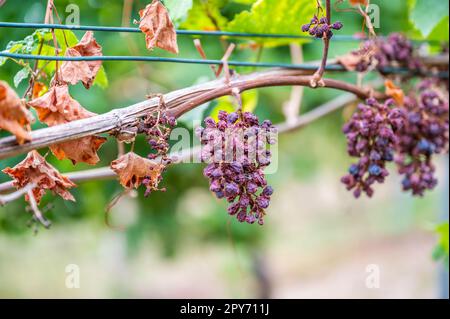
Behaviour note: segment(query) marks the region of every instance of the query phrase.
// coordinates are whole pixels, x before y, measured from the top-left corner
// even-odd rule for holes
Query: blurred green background
[[[163,297],[208,297],[357,298],[439,297],[440,263],[432,261],[432,253],[437,241],[434,229],[448,210],[448,196],[446,191],[448,158],[436,158],[440,186],[422,198],[414,198],[400,191],[400,178],[392,167],[392,174],[386,183],[377,187],[375,198],[355,200],[338,181],[352,160],[346,154],[345,138],[340,130],[346,116],[346,111],[333,113],[300,131],[280,136],[278,170],[267,178],[276,190],[264,226],[241,224],[226,215],[226,204],[209,194],[207,181],[203,177],[201,164],[174,165],[166,173],[162,184],[169,191],[144,198],[141,189],[138,195],[124,198],[111,212],[112,224],[126,226],[126,231],[117,231],[105,225],[105,207],[122,189],[117,181],[85,182],[72,191],[78,202],[65,202],[49,194],[43,199],[42,206],[52,205],[46,215],[53,223],[51,230],[40,229],[36,237],[27,225],[30,215],[25,212],[25,202],[20,200],[0,209],[0,297]],[[71,87],[71,95],[90,111],[101,113],[142,101],[147,94],[171,92],[213,78],[208,66],[165,63],[103,62],[110,84],[104,89],[94,85],[87,93],[82,85]],[[80,7],[80,22],[84,25],[121,26],[124,18],[128,27],[148,1],[54,0],[64,22],[66,6],[73,2]],[[224,28],[240,12],[250,9],[254,1],[196,0],[189,16],[178,19],[181,28],[209,30],[218,26]],[[285,43],[269,43],[262,49],[246,40],[203,37],[202,42],[209,59],[220,59],[224,51],[224,42],[231,41],[240,44],[231,60],[291,63],[290,47]],[[173,56],[157,49],[151,53],[145,49],[144,35],[97,32],[95,36],[105,55],[134,55]],[[413,1],[371,1],[380,6],[380,34],[400,31],[417,36],[408,17],[408,7]],[[46,1],[8,1],[0,9],[0,22],[43,22]],[[280,87],[258,90],[258,101],[255,113],[276,123],[283,122],[282,105],[289,100],[291,88]],[[305,89],[301,112],[306,112],[337,96],[339,92],[326,89],[319,91]],[[362,31],[362,18],[353,13],[335,11],[335,16],[345,24],[341,34],[351,34]],[[22,39],[34,30],[0,28],[0,48],[5,48],[9,41]],[[66,267],[69,263],[80,266],[81,286],[78,290],[65,288]],[[101,161],[97,167],[108,165],[117,155],[117,145],[112,138],[99,151]],[[372,264],[379,265],[381,274],[380,289],[366,288],[367,267]],[[180,57],[199,58],[191,37],[179,36]],[[320,59],[322,47],[318,40],[302,45],[305,62]],[[20,67],[8,60],[0,69],[0,79],[11,84]],[[80,164],[74,167],[69,160],[59,161],[51,154],[46,158],[62,172],[87,169],[88,165]],[[334,41],[330,53],[331,59],[358,47],[358,43]],[[275,27],[257,32],[274,32],[280,17],[293,15],[288,9],[269,17]],[[0,161],[0,170],[23,160],[22,156]],[[144,141],[139,139],[135,151],[144,156],[149,152]],[[299,15],[292,30],[298,30],[311,16]],[[356,74],[341,74],[332,76],[355,82]],[[130,20],[124,12],[124,2],[132,5]],[[166,1],[169,8],[179,8],[177,1]],[[237,68],[238,73],[252,72],[252,68]],[[26,88],[25,80],[17,90],[21,95]],[[0,183],[9,180],[5,174],[0,174]],[[218,106],[216,102],[209,105],[206,113]],[[442,32],[434,31],[433,36],[447,37]],[[251,30],[252,25],[239,24],[245,30]],[[83,32],[75,32],[80,39]],[[0,137],[9,135],[2,131]]]

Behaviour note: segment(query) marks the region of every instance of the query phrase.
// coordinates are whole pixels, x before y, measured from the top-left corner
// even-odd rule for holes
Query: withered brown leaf
[[[148,178],[152,187],[156,189],[158,185],[161,175],[165,167],[164,165],[139,156],[133,152],[130,152],[111,162],[111,168],[119,177],[120,184],[126,188],[138,188],[143,183],[144,179]]]
[[[50,126],[53,126],[70,122],[76,120],[92,117],[97,114],[85,109],[75,100],[70,96],[67,85],[55,85],[45,94],[41,97],[30,101],[29,104],[36,109],[40,121],[45,123]],[[50,148],[54,155],[60,160],[66,158],[70,159],[75,164],[78,162],[83,162],[94,166],[100,160],[96,152],[105,141],[106,143],[106,138],[95,136],[90,136],[52,146]]]
[[[96,114],[85,109],[75,100],[70,96],[69,92],[68,85],[55,85],[50,88],[49,91],[42,96],[29,102],[28,104],[36,109],[39,120],[50,126],[66,123],[74,120],[91,117]]]
[[[404,105],[404,98],[405,96],[403,90],[395,85],[391,80],[386,80],[385,83],[385,89],[386,87],[385,93],[395,101],[398,106],[400,106]]]
[[[349,0],[350,4],[354,6],[359,4],[362,5],[367,5],[367,0]]]
[[[37,203],[39,203],[46,190],[50,190],[57,194],[66,200],[75,201],[75,199],[67,189],[75,187],[76,185],[66,177],[60,174],[57,169],[47,162],[37,151],[33,150],[27,156],[24,160],[12,168],[8,167],[2,171],[14,179],[14,186],[19,189],[24,188],[28,183],[33,183],[37,186],[32,191]],[[26,200],[28,201],[28,196],[26,196]]]
[[[346,70],[351,71],[361,71],[361,70],[365,71],[376,67],[377,62],[374,58],[378,49],[376,45],[372,42],[366,42],[357,50],[349,53],[343,56],[337,57],[337,63],[340,63]]]
[[[29,125],[34,122],[34,118],[31,112],[26,107],[15,91],[4,81],[0,81],[0,129],[4,129],[15,135],[18,143],[21,144],[32,139],[29,133],[30,128]]]
[[[102,61],[65,61],[61,66],[60,70],[61,80],[74,85],[80,81],[82,81],[83,85],[88,89],[90,88],[102,64]],[[96,41],[92,31],[87,31],[79,43],[73,47],[68,48],[65,55],[68,57],[95,56],[102,56],[102,48]]]
[[[146,44],[148,49],[152,50],[155,46],[173,53],[178,54],[177,36],[176,31],[165,6],[158,0],[153,0],[153,3],[147,5],[145,9],[139,11],[140,18],[139,27],[142,32],[146,34]]]
[[[98,149],[105,143],[107,139],[103,137],[95,136],[90,136],[74,140],[51,146],[50,148],[53,154],[60,160],[67,158],[71,160],[74,165],[79,162],[86,163],[90,165],[96,165],[100,160],[97,153]]]
[[[32,92],[33,92],[32,98],[35,99],[41,96],[47,92],[48,88],[45,84],[41,82],[35,81],[34,85],[33,83],[33,88]]]
[[[341,64],[347,71],[355,71],[358,65],[362,62],[363,58],[363,56],[357,52],[351,52],[343,56],[337,57],[337,63]]]

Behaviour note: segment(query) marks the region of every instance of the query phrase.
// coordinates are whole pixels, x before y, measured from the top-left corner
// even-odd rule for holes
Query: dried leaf
[[[88,89],[91,87],[98,72],[102,64],[102,61],[65,61],[60,68],[62,82],[63,81],[74,85],[80,81],[82,81],[83,85]],[[96,41],[91,31],[87,31],[79,43],[72,48],[68,48],[65,55],[68,57],[95,56],[102,56],[102,48]]]
[[[30,183],[38,185],[32,190],[38,205],[46,190],[51,190],[66,200],[76,201],[75,199],[67,189],[77,186],[66,177],[62,175],[40,155],[37,151],[34,150],[29,152],[26,158],[20,163],[13,168],[7,168],[2,171],[14,179],[14,186],[19,189],[24,187]],[[26,196],[26,200],[28,201],[28,196]]]
[[[39,97],[40,97],[48,91],[48,88],[44,83],[36,81],[33,86],[33,94],[32,98],[35,99],[36,99]]]
[[[29,125],[34,122],[34,118],[31,112],[26,107],[14,90],[4,81],[0,81],[0,129],[4,129],[15,135],[18,143],[21,144],[32,139],[29,133]]]
[[[76,120],[91,117],[97,115],[85,109],[75,100],[69,95],[68,85],[56,85],[51,87],[49,91],[41,97],[30,101],[28,104],[36,109],[39,120],[50,126],[67,123]]]
[[[160,177],[165,166],[142,157],[132,152],[130,152],[111,162],[111,168],[119,177],[120,184],[126,188],[138,188],[143,183],[144,179],[149,179],[151,184],[156,188],[159,182]]]
[[[366,71],[375,67],[377,62],[374,57],[378,49],[376,45],[372,42],[366,42],[357,50],[349,53],[343,56],[337,57],[337,62],[344,66],[346,70],[351,71]]]
[[[343,56],[337,57],[336,61],[343,66],[348,71],[355,71],[358,65],[362,62],[363,56],[359,54],[356,52],[351,52]]]
[[[45,123],[50,126],[53,126],[77,120],[91,117],[97,115],[85,109],[75,100],[70,96],[67,85],[58,85],[50,88],[48,92],[41,97],[30,101],[29,104],[36,109],[40,121]],[[106,138],[95,136],[91,136],[51,146],[50,149],[59,160],[66,158],[70,159],[75,164],[78,162],[83,162],[94,166],[99,160],[98,156],[96,152],[106,140]]]
[[[367,0],[349,0],[350,4],[354,6],[355,6],[359,4],[360,5],[367,5]]]
[[[67,158],[71,160],[74,165],[80,162],[86,163],[90,165],[96,165],[100,160],[97,153],[98,149],[105,143],[107,139],[103,137],[95,136],[89,136],[83,138],[55,145],[50,146],[52,153],[60,160]]]
[[[155,46],[173,53],[178,54],[177,36],[174,26],[164,5],[159,0],[155,0],[150,4],[146,6],[147,7],[139,12],[140,18],[139,27],[146,36],[146,44],[148,49],[152,50]]]
[[[387,80],[385,81],[386,95],[394,99],[398,106],[400,106],[404,105],[404,93],[402,89],[398,87],[390,80]]]

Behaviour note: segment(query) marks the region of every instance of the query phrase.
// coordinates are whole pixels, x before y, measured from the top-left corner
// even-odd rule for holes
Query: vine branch
[[[330,37],[326,34],[328,33],[324,33],[323,42],[323,51],[321,63],[319,68],[313,76],[312,80],[310,82],[310,86],[312,87],[321,86],[325,86],[324,81],[322,80],[325,70],[327,63],[328,55],[330,44]],[[331,25],[331,0],[326,0],[326,15],[327,23]],[[318,5],[320,5],[320,2],[318,2]]]
[[[31,183],[20,189],[10,194],[0,196],[0,206],[4,206],[7,204],[20,198],[27,193],[37,186],[33,183]],[[13,188],[13,186],[12,182],[8,182],[1,185],[7,186],[8,190]]]
[[[315,121],[357,100],[357,98],[352,94],[344,94],[300,116],[298,116],[293,120],[284,122],[276,125],[279,133],[286,133],[301,129]],[[63,174],[75,183],[97,180],[108,180],[116,177],[116,173],[108,167],[97,168]],[[184,151],[180,154],[170,156],[178,159],[173,163],[176,164],[188,160],[200,152],[200,147],[195,147]],[[25,188],[8,195],[0,196],[0,202],[1,204],[3,199],[5,204],[20,197],[28,191]],[[0,194],[13,190],[14,186],[12,181],[0,184]]]
[[[92,135],[110,132],[122,128],[134,125],[137,119],[157,109],[160,98],[153,98],[124,108],[116,109],[104,114],[55,126],[37,130],[31,132],[32,141],[18,146],[15,136],[10,136],[0,140],[0,159],[8,158],[34,150]],[[233,90],[244,91],[257,88],[277,86],[290,86],[295,85],[308,86],[312,75],[309,71],[277,69],[268,71],[253,73],[241,76],[236,75],[231,78],[229,83],[221,79],[179,90],[164,95],[168,110],[171,115],[178,117],[204,103],[220,97],[233,94]],[[379,99],[386,98],[385,94],[334,79],[323,79],[324,87],[345,91],[353,94],[359,98],[364,99],[372,96]]]

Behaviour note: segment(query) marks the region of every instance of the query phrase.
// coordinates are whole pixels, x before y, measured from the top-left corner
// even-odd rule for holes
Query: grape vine
[[[373,70],[385,81],[385,93],[357,84],[324,77],[327,67],[331,41],[335,40],[333,32],[344,29],[343,23],[332,20],[331,0],[326,0],[323,9],[320,1],[312,1],[315,6],[308,16],[313,15],[309,23],[295,26],[298,30],[322,41],[323,53],[319,65],[301,70],[279,70],[241,75],[229,69],[227,59],[232,50],[226,53],[219,70],[224,70],[224,78],[188,89],[178,91],[99,116],[82,107],[70,94],[69,87],[80,82],[88,89],[94,84],[103,70],[102,62],[102,48],[89,30],[80,41],[69,44],[64,29],[58,38],[54,30],[38,32],[32,37],[8,46],[8,51],[16,45],[21,54],[41,53],[38,44],[54,41],[55,62],[44,67],[37,63],[34,70],[28,65],[23,72],[29,75],[29,86],[22,100],[6,82],[0,82],[0,127],[15,135],[0,140],[0,159],[28,152],[28,160],[3,171],[7,173],[28,170],[34,157],[47,166],[46,160],[35,151],[48,146],[58,159],[69,159],[75,164],[81,162],[94,165],[100,160],[97,152],[106,139],[96,134],[109,133],[120,142],[134,142],[137,134],[143,134],[150,149],[148,156],[142,157],[131,150],[111,162],[111,170],[117,175],[122,186],[127,189],[145,187],[145,197],[158,189],[164,173],[173,160],[170,154],[170,135],[180,116],[205,103],[226,95],[237,97],[244,91],[267,86],[298,85],[316,89],[331,88],[348,92],[363,100],[343,128],[347,141],[347,154],[355,160],[341,180],[347,189],[358,199],[363,193],[372,198],[375,192],[375,184],[382,184],[390,174],[390,163],[395,164],[399,174],[403,176],[402,189],[420,197],[438,184],[434,160],[436,155],[448,153],[449,129],[448,83],[438,78],[442,69],[426,64],[418,47],[403,34],[394,33],[384,37],[377,36],[372,25],[368,23],[370,37],[361,44],[359,49],[337,59],[340,70],[356,71],[362,77]],[[274,190],[267,182],[265,171],[271,163],[271,147],[276,141],[276,127],[268,120],[261,121],[254,113],[244,111],[241,103],[235,112],[219,111],[216,118],[208,117],[204,120],[204,127],[198,127],[195,132],[201,143],[200,159],[206,166],[203,172],[209,183],[210,191],[218,198],[228,202],[228,213],[240,222],[263,225]],[[163,2],[154,0],[139,12],[139,28],[145,35],[145,46],[151,51],[156,47],[178,55],[177,33]],[[0,196],[0,205],[25,195],[34,208],[41,198],[32,194],[41,194],[50,189],[68,198],[73,199],[66,188],[74,186],[73,182],[56,183],[64,178],[52,167],[36,174],[30,179],[22,174],[11,174],[19,195]],[[34,117],[29,108],[34,108],[41,122],[47,124],[49,128],[31,131]],[[50,0],[45,23],[52,22],[56,6]],[[367,21],[367,15],[362,8],[364,1],[352,3]],[[64,54],[64,61],[59,65],[60,52]]]

